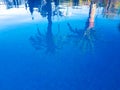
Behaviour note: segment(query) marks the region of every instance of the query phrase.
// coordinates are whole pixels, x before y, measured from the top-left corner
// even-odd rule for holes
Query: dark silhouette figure
[[[79,0],[73,0],[73,6],[78,6],[79,4]]]
[[[13,0],[13,3],[16,8],[20,7],[19,6],[19,4],[18,0]]]
[[[34,7],[35,0],[28,0],[29,10],[31,14],[32,18],[33,19],[34,19],[33,15]]]
[[[28,0],[27,3],[28,3],[30,14],[31,12],[32,19],[34,19],[33,15],[34,9],[35,8],[39,8],[40,6],[41,0]],[[27,4],[25,4],[26,6],[25,7],[27,8]]]

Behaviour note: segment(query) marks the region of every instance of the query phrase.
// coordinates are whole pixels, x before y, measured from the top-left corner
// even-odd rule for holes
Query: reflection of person
[[[27,4],[29,3],[27,2],[29,1],[25,0],[25,9],[27,10],[28,5]]]
[[[14,6],[18,8],[19,7],[19,3],[18,0],[13,0],[13,4],[16,5]]]

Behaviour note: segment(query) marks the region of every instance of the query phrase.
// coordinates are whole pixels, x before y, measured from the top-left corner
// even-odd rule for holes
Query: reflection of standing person
[[[79,0],[73,0],[73,2],[74,6],[78,6],[79,4]]]
[[[18,8],[19,7],[19,3],[18,0],[13,0],[13,2],[14,6]]]
[[[29,3],[27,2],[29,1],[25,0],[25,9],[27,10],[28,5],[27,4]]]

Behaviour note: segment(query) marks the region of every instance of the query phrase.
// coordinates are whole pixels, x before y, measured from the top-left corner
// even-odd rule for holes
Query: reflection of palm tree
[[[52,23],[48,23],[48,27],[46,35],[46,52],[53,52],[51,53],[55,52],[55,48],[56,48],[54,40],[54,37],[52,33],[52,28],[51,30],[52,26]]]
[[[70,38],[74,38],[74,39],[78,38],[79,41],[79,37],[81,37],[83,33],[83,30],[81,30],[77,28],[73,29],[75,28],[71,28],[73,27],[69,24],[71,23],[67,23],[67,24],[69,28],[70,32],[71,32],[73,33],[67,36]]]
[[[83,45],[83,51],[85,47],[85,50],[86,48],[88,52],[90,49],[90,51],[94,49],[94,45],[95,35],[94,25],[94,21],[96,9],[96,4],[93,2],[91,2],[89,13],[88,22],[87,20],[85,31],[83,37],[81,41],[82,47]]]
[[[78,39],[78,43],[80,44],[81,49],[85,50],[86,48],[87,51],[91,50],[89,51],[93,50],[94,46],[95,35],[94,24],[94,20],[96,8],[96,4],[93,2],[91,2],[89,13],[89,15],[88,19],[86,23],[85,29],[84,30],[76,29],[78,28],[74,29],[73,29],[69,23],[68,24],[69,30],[73,33],[75,33],[73,34],[78,36],[76,38]],[[82,33],[83,35],[84,36],[81,35]]]
[[[88,50],[86,51],[90,50],[90,51],[94,49],[94,45],[95,37],[95,29],[94,31],[91,27],[91,29],[90,28],[86,29],[86,31],[84,33],[83,37],[81,41],[81,46],[83,50]]]
[[[47,7],[48,17],[48,24],[46,38],[46,43],[47,47],[45,48],[47,48],[47,52],[54,52],[55,50],[55,45],[52,32],[52,19],[51,21],[52,11],[51,0],[47,0],[47,5],[48,9]]]
[[[54,38],[52,32],[52,20],[51,19],[52,13],[51,0],[47,0],[47,5],[46,3],[48,16],[47,18],[48,20],[48,25],[46,35],[41,34],[40,29],[39,31],[39,27],[37,30],[38,32],[36,33],[39,33],[35,36],[30,38],[30,40],[33,46],[37,49],[45,49],[47,53],[48,52],[52,52],[51,53],[55,52],[56,46],[54,42]]]
[[[115,16],[116,12],[115,5],[115,1],[109,0],[106,2],[106,4],[103,10],[103,16],[107,18],[113,18]]]
[[[37,28],[37,34],[35,36],[31,36],[30,39],[32,46],[37,50],[44,49],[45,45],[44,40],[44,36],[40,31],[38,25]]]

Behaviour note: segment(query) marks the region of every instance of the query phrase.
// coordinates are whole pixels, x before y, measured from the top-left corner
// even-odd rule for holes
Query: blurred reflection
[[[25,0],[25,8],[27,11],[28,5],[28,0]]]
[[[33,47],[37,50],[39,50],[44,49],[45,45],[44,40],[44,35],[41,33],[39,28],[37,24],[37,33],[33,36],[30,37],[30,41]]]
[[[47,0],[38,0],[40,1],[36,0],[27,0],[29,1],[26,0],[25,3],[25,9],[26,7],[26,10],[29,5],[29,10],[31,14],[32,18],[33,19],[34,19],[33,12],[34,12],[34,8],[37,8],[37,10],[40,14],[42,17],[47,17],[48,12],[47,8],[48,9],[47,1],[48,2]],[[51,16],[55,16],[55,15],[59,16],[63,16],[62,12],[60,10],[59,4],[59,0],[54,0],[53,2],[55,3],[50,7],[52,7],[52,11],[51,14],[52,12]],[[55,4],[55,9],[53,8],[54,6]],[[49,2],[52,3],[52,2],[53,1]]]
[[[34,8],[39,8],[40,6],[41,0],[29,0],[25,2],[28,3],[30,14],[31,12],[32,19],[34,19],[33,14]],[[25,5],[27,9],[27,4],[25,4]]]
[[[73,0],[73,6],[78,6],[79,4],[79,0]]]
[[[13,2],[14,6],[18,8],[19,6],[19,1],[17,0],[13,0]]]
[[[118,1],[116,0],[106,0],[104,3],[103,16],[103,17],[110,18],[114,18],[117,13],[118,12],[119,12],[117,4],[118,4]]]
[[[91,2],[89,11],[89,15],[88,19],[86,23],[85,29],[84,30],[76,29],[78,28],[72,29],[72,28],[70,24],[68,23],[69,30],[77,36],[76,39],[78,39],[77,42],[78,40],[77,44],[81,47],[81,50],[85,52],[93,51],[94,47],[95,35],[94,25],[94,21],[96,10],[96,3],[95,2]],[[73,35],[72,36],[73,38]]]
[[[39,32],[39,27],[37,30],[37,35],[30,37],[30,40],[33,46],[34,47],[36,48],[34,49],[40,50],[38,49],[42,49],[46,50],[47,54],[48,52],[53,53],[54,53],[56,48],[55,42],[54,41],[54,37],[52,33],[52,19],[51,18],[52,14],[52,10],[51,1],[49,0],[46,1],[47,10],[48,16],[47,14],[48,24],[46,35],[42,35],[40,31]]]
[[[46,17],[47,15],[47,4],[46,0],[42,0],[40,4],[39,11],[41,15],[41,16]]]
[[[47,50],[45,51],[50,52],[52,53],[55,52],[55,48],[56,48],[53,36],[52,31],[52,18],[51,20],[52,13],[52,9],[51,0],[47,0],[47,5],[48,19],[48,24],[46,36],[46,43],[47,47],[46,45]]]
[[[5,0],[6,8],[9,9],[13,7],[12,1],[8,0]]]
[[[94,22],[96,10],[96,3],[92,2],[91,3],[89,13],[88,21],[87,21],[85,29],[84,34],[81,41],[81,46],[84,52],[84,50],[85,50],[89,52],[89,51],[93,51],[94,49],[95,33],[96,35],[94,28]]]
[[[14,7],[16,8],[20,7],[18,6],[21,5],[23,0],[3,0],[6,5],[6,8],[9,9]]]
[[[55,8],[53,11],[53,16],[57,15],[58,16],[63,16],[62,12],[60,10],[60,6],[59,5],[60,1],[58,0],[54,0]]]

